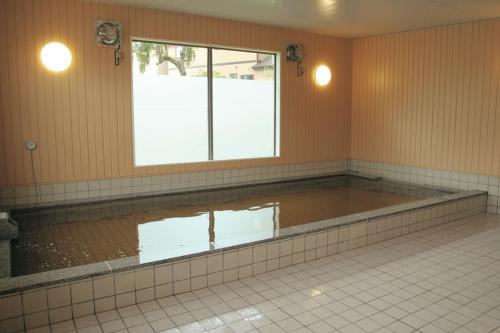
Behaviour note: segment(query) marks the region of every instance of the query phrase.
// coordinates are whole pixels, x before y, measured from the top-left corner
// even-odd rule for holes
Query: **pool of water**
[[[58,207],[13,211],[12,216],[19,224],[20,237],[11,244],[11,276],[16,276],[81,265],[137,256],[140,263],[155,261],[279,236],[280,229],[389,206],[443,194],[439,191],[347,176],[337,176],[289,182],[207,191],[118,200],[106,202]]]

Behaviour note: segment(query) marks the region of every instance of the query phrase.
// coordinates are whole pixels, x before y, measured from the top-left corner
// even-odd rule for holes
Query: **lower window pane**
[[[135,162],[137,166],[204,161],[208,160],[208,113],[207,48],[202,48],[153,42],[133,41],[132,45],[133,63],[134,148],[135,152]]]
[[[214,160],[266,157],[274,156],[275,122],[275,60],[274,55],[261,53],[214,49],[212,58],[213,68],[213,122]]]

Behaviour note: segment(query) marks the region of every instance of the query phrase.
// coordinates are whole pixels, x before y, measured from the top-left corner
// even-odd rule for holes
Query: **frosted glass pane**
[[[134,140],[135,164],[139,166],[150,165],[204,161],[208,160],[208,83],[206,75],[207,71],[207,49],[155,43],[133,41],[133,97],[134,119]],[[161,57],[167,54],[173,61],[160,61]],[[180,70],[174,63],[184,62]],[[145,64],[144,60],[145,56],[150,61]]]
[[[274,108],[275,95],[274,68],[274,55],[249,52],[213,49],[213,108],[214,160],[265,157],[274,156],[275,117]]]

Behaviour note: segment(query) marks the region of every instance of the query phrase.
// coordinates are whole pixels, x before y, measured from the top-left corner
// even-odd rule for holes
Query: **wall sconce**
[[[70,51],[67,46],[61,43],[57,42],[52,42],[45,45],[42,49],[40,54],[43,65],[48,69],[55,72],[65,71],[70,65],[72,60],[72,56]]]
[[[96,39],[98,46],[105,47],[113,47],[115,50],[114,54],[115,60],[115,65],[119,65],[122,58],[122,52],[120,51],[121,45],[122,24],[116,21],[108,21],[96,20]]]
[[[320,86],[324,86],[328,84],[330,82],[331,78],[331,72],[328,66],[324,65],[319,65],[321,66],[318,66],[315,72],[315,79],[316,83]]]
[[[286,60],[288,61],[297,62],[297,74],[299,77],[303,75],[305,71],[305,70],[302,65],[302,63],[304,56],[304,48],[303,44],[289,44],[286,49]]]

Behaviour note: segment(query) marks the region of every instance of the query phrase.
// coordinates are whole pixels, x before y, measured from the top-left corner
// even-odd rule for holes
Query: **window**
[[[136,166],[198,162],[216,160],[271,157],[279,155],[279,117],[276,92],[277,80],[277,54],[268,53],[156,42],[132,40],[133,72],[134,157]]]

